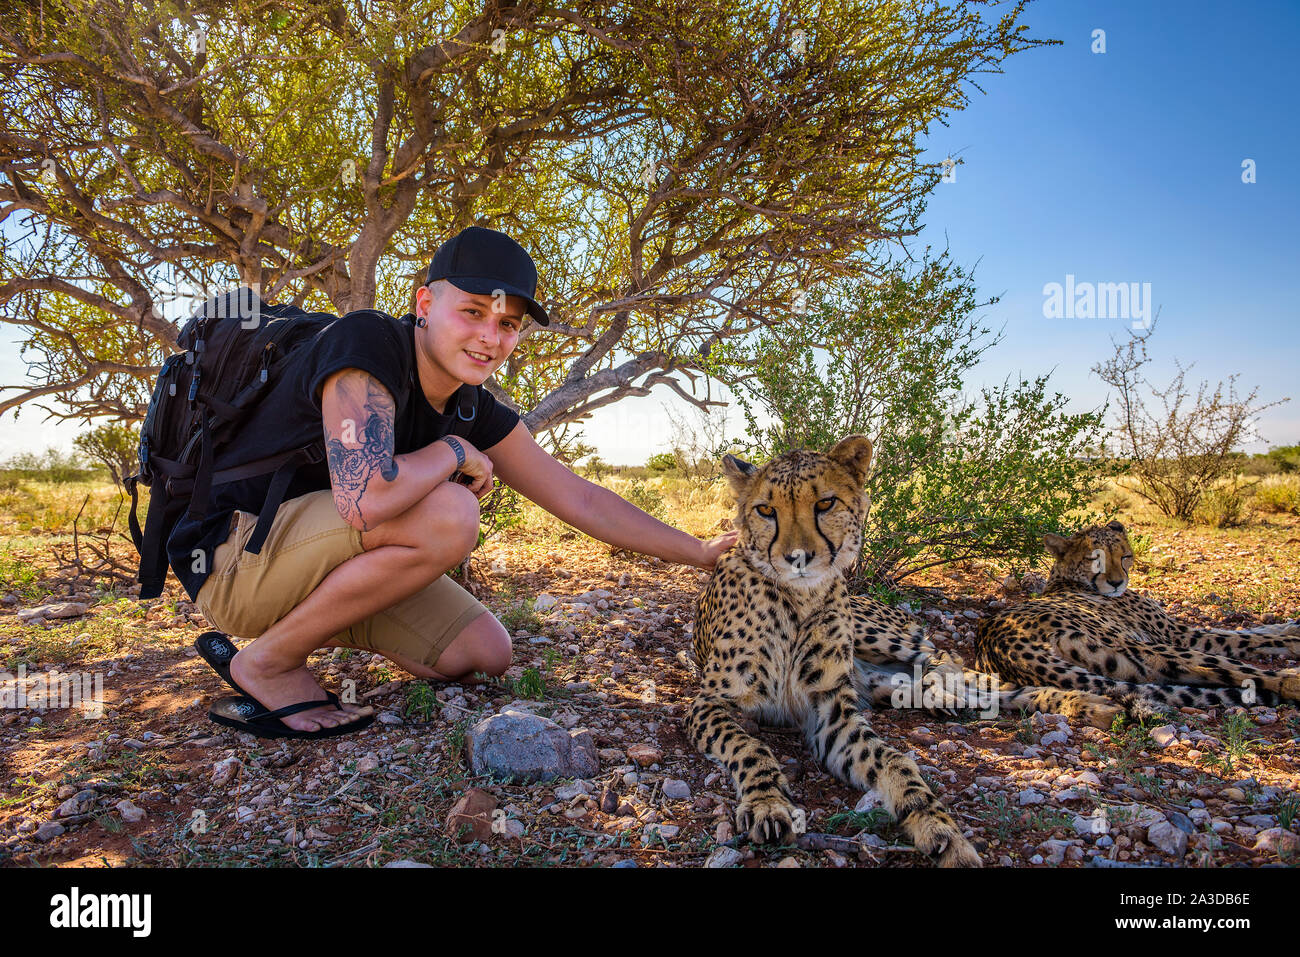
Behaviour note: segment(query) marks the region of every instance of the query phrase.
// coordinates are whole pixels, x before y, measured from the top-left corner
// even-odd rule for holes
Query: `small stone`
[[[1178,742],[1178,737],[1175,727],[1171,724],[1167,724],[1151,729],[1150,736],[1155,744],[1162,749],[1170,747]]]
[[[214,787],[223,787],[231,781],[241,766],[238,758],[231,756],[218,762],[213,766],[211,780]]]
[[[1069,738],[1068,734],[1059,730],[1046,733],[1040,738],[1040,744],[1047,746],[1054,744],[1063,744],[1068,742]]]
[[[562,785],[555,790],[555,798],[560,801],[569,801],[579,795],[585,795],[590,793],[590,787],[587,781],[579,779],[569,784]]]
[[[41,824],[36,830],[33,837],[38,843],[45,843],[65,833],[65,827],[57,822],[48,821]]]
[[[600,807],[601,811],[607,814],[612,814],[617,810],[619,801],[616,793],[610,789],[606,789],[602,791],[600,798]]]
[[[489,792],[474,787],[457,799],[448,815],[446,833],[457,843],[466,844],[476,841],[485,842],[492,836],[492,816],[498,805],[498,799]]]
[[[399,860],[390,862],[383,865],[383,869],[394,868],[432,868],[432,865],[426,863],[418,862],[408,859]]]
[[[76,602],[60,602],[37,606],[32,608],[19,610],[17,614],[20,621],[29,621],[36,618],[49,619],[64,619],[85,615],[89,610],[87,604]]]
[[[1022,806],[1045,803],[1046,799],[1045,796],[1033,788],[1029,788],[1020,792],[1018,796],[1018,804]]]
[[[681,780],[669,778],[664,780],[662,787],[662,791],[665,797],[674,800],[688,800],[691,796],[691,790],[688,784]]]
[[[1167,817],[1170,823],[1185,833],[1191,835],[1195,830],[1195,826],[1190,818],[1186,815],[1176,810],[1171,810],[1167,812]]]
[[[379,723],[392,726],[405,724],[403,720],[397,713],[390,712],[381,712],[377,719]]]
[[[355,765],[355,771],[360,774],[364,774],[378,769],[379,763],[377,756],[372,752],[363,756]]]
[[[240,806],[236,809],[235,818],[238,823],[246,823],[250,821],[255,817],[256,813],[254,808],[247,806]]]
[[[1246,799],[1245,793],[1240,789],[1236,787],[1229,787],[1224,789],[1221,793],[1224,799],[1243,803]]]
[[[56,813],[58,817],[70,817],[86,813],[92,808],[97,795],[93,790],[86,789],[78,792],[72,797],[63,802],[59,807]]]
[[[787,856],[780,861],[776,866],[779,868],[799,868],[803,866],[798,859],[792,856]]]
[[[1253,849],[1257,851],[1271,852],[1282,857],[1292,857],[1300,851],[1300,837],[1293,832],[1279,827],[1272,827],[1258,832]]]
[[[554,607],[558,601],[556,597],[546,593],[542,593],[537,595],[533,602],[534,611],[543,611]]]
[[[662,752],[650,745],[637,743],[629,746],[626,750],[629,759],[642,767],[649,767],[662,761]]]
[[[883,806],[883,799],[881,795],[873,789],[864,793],[857,803],[854,808],[854,813],[866,813],[876,808]]]
[[[138,822],[146,818],[146,812],[141,808],[136,805],[129,799],[122,799],[114,806],[124,820],[130,823]]]
[[[720,820],[715,830],[715,841],[719,844],[724,844],[732,840],[734,836],[734,829],[732,823],[728,820]]]
[[[1147,831],[1147,842],[1167,854],[1181,859],[1186,852],[1188,839],[1187,833],[1165,820],[1152,824]]]

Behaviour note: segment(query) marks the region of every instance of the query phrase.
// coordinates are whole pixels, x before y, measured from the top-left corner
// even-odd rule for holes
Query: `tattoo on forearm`
[[[345,414],[340,431],[336,434],[325,424],[327,458],[335,501],[341,515],[350,522],[359,520],[362,528],[368,531],[371,527],[361,510],[361,500],[376,471],[385,481],[393,481],[399,472],[394,457],[394,406],[392,398],[373,377],[359,372],[348,372],[337,380],[341,407]]]

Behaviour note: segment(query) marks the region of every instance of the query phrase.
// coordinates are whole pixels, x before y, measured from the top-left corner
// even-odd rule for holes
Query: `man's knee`
[[[497,619],[490,614],[481,616],[484,621],[483,633],[477,642],[474,656],[476,664],[473,670],[480,671],[490,676],[498,676],[505,673],[510,666],[512,658],[512,642],[509,634]]]
[[[377,529],[372,538],[363,533],[363,546],[368,548],[391,544],[401,545],[415,550],[417,561],[429,568],[429,581],[435,580],[470,554],[478,541],[480,515],[478,498],[465,487],[453,482],[443,482],[401,515]]]

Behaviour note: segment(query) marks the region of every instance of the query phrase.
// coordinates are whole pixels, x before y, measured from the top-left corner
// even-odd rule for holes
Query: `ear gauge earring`
[[[426,318],[422,316],[417,316],[415,320],[415,325],[423,329],[426,326],[427,322]]]

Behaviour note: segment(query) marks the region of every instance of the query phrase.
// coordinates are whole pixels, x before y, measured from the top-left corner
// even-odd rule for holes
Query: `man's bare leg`
[[[362,534],[363,552],[335,567],[303,601],[258,638],[240,650],[231,661],[231,673],[236,682],[271,711],[298,702],[325,698],[324,692],[305,665],[309,654],[328,645],[334,635],[407,597],[436,580],[473,550],[478,534],[478,499],[463,486],[446,481],[402,514]],[[347,705],[339,709],[325,706],[281,719],[290,727],[306,731],[346,724],[374,709]]]
[[[439,656],[436,669],[396,652],[384,651],[378,652],[416,677],[442,681],[454,681],[476,672],[481,672],[490,676],[503,674],[509,666],[511,658],[511,643],[509,634],[491,612],[484,612],[470,622]],[[371,653],[370,650],[331,639],[325,647],[339,647],[354,648]]]

